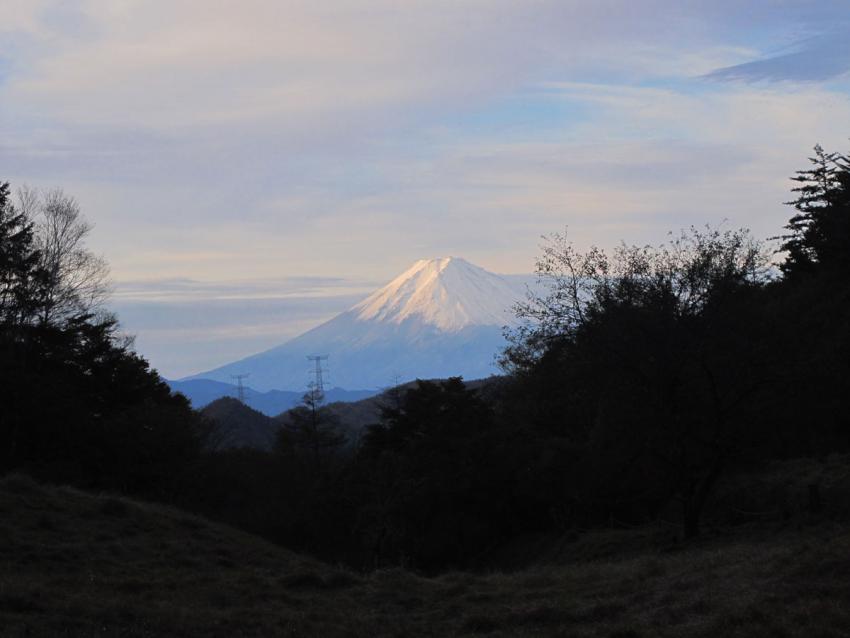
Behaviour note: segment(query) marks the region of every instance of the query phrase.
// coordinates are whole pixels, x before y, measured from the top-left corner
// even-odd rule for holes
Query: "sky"
[[[333,1],[3,0],[0,27],[0,179],[41,188],[59,187],[76,197],[94,228],[88,245],[110,262],[115,283],[113,306],[141,352],[168,378],[194,373],[277,344],[349,306],[420,258],[457,255],[497,273],[528,273],[540,251],[541,235],[565,230],[579,247],[662,241],[668,231],[705,223],[750,228],[759,237],[775,236],[789,215],[789,176],[804,166],[814,144],[847,151],[850,134],[850,4],[845,0],[337,0]]]

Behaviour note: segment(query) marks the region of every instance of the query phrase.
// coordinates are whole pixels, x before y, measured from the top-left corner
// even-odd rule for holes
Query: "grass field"
[[[508,573],[450,573],[428,579],[398,568],[362,575],[324,565],[237,531],[167,508],[38,484],[17,475],[0,481],[0,636],[448,636],[452,635],[649,637],[654,636],[850,636],[850,526],[824,520],[769,530],[740,525],[727,533],[715,533],[691,546],[672,545],[641,550],[617,551],[635,545],[637,532],[600,532],[575,542],[574,558],[563,552],[557,565],[535,567]]]

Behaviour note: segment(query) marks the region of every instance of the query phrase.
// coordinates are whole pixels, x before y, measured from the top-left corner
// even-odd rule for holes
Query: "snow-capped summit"
[[[510,310],[517,298],[515,289],[502,278],[468,262],[462,258],[447,257],[436,259],[416,261],[411,267],[388,284],[351,309],[357,320],[399,324],[411,320],[418,320],[448,332],[456,332],[470,325],[484,325],[503,326],[512,321]]]
[[[522,292],[507,280],[456,256],[418,261],[396,278],[347,311],[280,346],[190,378],[229,381],[232,374],[250,373],[251,386],[258,391],[303,389],[309,381],[307,355],[316,353],[329,354],[329,380],[331,385],[349,389],[375,389],[417,378],[439,378],[461,376],[470,379],[485,377],[496,372],[495,357],[504,346],[503,327],[513,322],[512,306],[522,297]]]

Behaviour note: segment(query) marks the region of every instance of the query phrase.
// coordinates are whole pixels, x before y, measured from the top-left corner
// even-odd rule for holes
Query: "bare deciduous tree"
[[[36,222],[36,241],[41,257],[41,264],[48,277],[38,320],[44,323],[63,323],[74,317],[103,313],[103,304],[111,291],[108,265],[103,258],[92,253],[84,244],[93,226],[85,219],[76,200],[58,189],[45,192],[29,188],[23,188],[18,191],[19,209]]]

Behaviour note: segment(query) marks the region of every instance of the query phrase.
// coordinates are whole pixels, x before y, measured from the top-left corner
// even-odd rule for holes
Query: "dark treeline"
[[[118,490],[150,498],[172,498],[176,485],[175,477],[199,454],[203,423],[182,396],[172,396],[166,385],[131,348],[131,342],[120,334],[116,319],[103,310],[103,301],[108,292],[106,265],[85,249],[84,240],[89,230],[75,201],[58,191],[44,193],[22,190],[14,205],[8,184],[0,184],[0,441],[0,472],[26,471],[42,479],[76,484],[87,488]]]
[[[420,383],[385,394],[380,420],[352,442],[319,396],[311,393],[280,429],[273,451],[215,449],[216,434],[120,339],[114,319],[94,311],[95,306],[67,293],[62,312],[47,308],[50,287],[62,286],[48,266],[43,210],[36,216],[11,203],[8,186],[0,190],[0,291],[3,470],[23,470],[44,478],[164,500],[249,530],[293,548],[360,567],[400,564],[426,569],[466,566],[503,544],[532,532],[558,533],[611,525],[636,525],[674,516],[685,539],[699,534],[702,515],[720,478],[770,460],[850,451],[850,165],[846,157],[818,150],[809,169],[798,173],[793,215],[775,253],[744,230],[691,229],[657,247],[622,246],[609,254],[596,248],[581,254],[560,234],[550,238],[537,265],[544,291],[517,308],[524,322],[501,357],[506,374],[472,391],[459,379]]]

